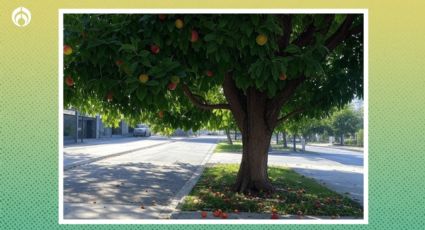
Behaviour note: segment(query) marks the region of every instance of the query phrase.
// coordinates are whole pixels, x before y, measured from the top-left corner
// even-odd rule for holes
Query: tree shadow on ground
[[[64,203],[89,203],[126,204],[143,205],[148,206],[163,205],[167,205],[188,180],[199,166],[183,163],[178,163],[171,165],[157,165],[149,163],[136,163],[113,165],[107,165],[99,163],[92,163],[92,164],[81,166],[64,172]]]
[[[364,174],[357,172],[352,172],[333,170],[326,170],[314,169],[298,167],[292,167],[293,170],[298,173],[307,177],[313,178],[313,179],[334,191],[351,198],[355,201],[363,206],[363,190]]]

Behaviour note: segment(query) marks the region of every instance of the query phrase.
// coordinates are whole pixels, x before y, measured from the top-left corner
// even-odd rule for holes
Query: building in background
[[[92,116],[81,114],[78,111],[69,109],[65,109],[63,114],[64,118],[64,143],[72,143],[83,142],[84,139],[95,139],[111,137],[116,136],[127,136],[132,135],[133,128],[128,126],[124,121],[120,121],[119,127],[113,128],[105,126],[102,121],[100,115]]]

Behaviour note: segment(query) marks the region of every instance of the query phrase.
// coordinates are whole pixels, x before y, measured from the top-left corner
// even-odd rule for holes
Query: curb
[[[104,156],[99,157],[84,161],[70,164],[66,166],[63,167],[64,172],[65,171],[84,165],[89,164],[93,162],[99,161],[105,159],[119,156],[131,153],[142,150],[147,149],[176,142],[179,140],[174,140],[168,142],[151,145],[125,151],[111,154]]]
[[[215,144],[216,145],[211,146],[207,154],[201,164],[198,168],[184,185],[177,193],[172,199],[170,203],[167,207],[171,210],[173,210],[169,213],[161,213],[159,214],[160,218],[164,219],[168,219],[172,217],[171,216],[179,211],[178,209],[184,199],[190,192],[196,184],[205,168],[206,164],[210,159],[212,155],[218,141],[218,139]]]
[[[271,213],[263,213],[245,212],[241,212],[237,214],[235,213],[228,213],[228,218],[224,219],[218,217],[214,217],[211,211],[207,211],[207,216],[204,218],[201,217],[201,211],[182,211],[184,212],[175,213],[170,219],[185,220],[195,219],[204,220],[211,220],[224,221],[231,219],[236,220],[234,219],[245,220],[264,220],[277,221],[275,220],[271,220]],[[278,215],[278,219],[283,220],[307,220],[311,221],[322,220],[336,220],[334,221],[343,220],[363,220],[359,217],[349,216],[314,216],[308,215],[302,216],[290,214],[285,215]]]

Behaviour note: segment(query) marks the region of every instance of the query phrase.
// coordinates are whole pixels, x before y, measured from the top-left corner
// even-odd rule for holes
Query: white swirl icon
[[[31,14],[29,10],[24,7],[19,7],[15,9],[12,14],[12,20],[16,26],[20,27],[24,27],[28,25],[30,23],[31,19]]]

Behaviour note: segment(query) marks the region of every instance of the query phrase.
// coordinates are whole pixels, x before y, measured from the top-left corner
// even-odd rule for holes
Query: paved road
[[[206,159],[215,147],[218,137],[206,137],[173,139],[174,143],[169,140],[159,140],[147,138],[146,140],[126,143],[121,141],[119,145],[128,148],[138,148],[149,144],[161,142],[163,145],[132,152],[122,155],[93,162],[69,169],[64,171],[64,219],[92,219],[159,218],[165,213],[171,212],[173,207],[170,207],[176,196]],[[98,152],[117,148],[116,143],[104,146],[100,145],[77,147],[63,149],[68,155],[72,152],[90,153],[90,156],[99,156]],[[67,156],[63,159],[67,162]]]
[[[276,165],[285,166],[293,168],[296,172],[315,179],[335,191],[341,194],[346,195],[357,201],[363,205],[363,153],[359,152],[332,148],[328,147],[306,146],[306,153],[297,152],[283,153],[276,151],[269,152],[269,165]],[[240,163],[241,157],[241,153],[216,153],[212,157],[208,163]]]
[[[154,146],[160,144],[168,143],[174,140],[179,140],[175,138],[173,139],[157,136],[153,136],[148,138],[125,137],[121,138],[115,138],[103,140],[88,140],[84,143],[74,144],[64,146],[64,165],[65,169],[67,166],[79,164],[84,162],[88,162],[92,160],[97,158],[102,157],[121,152],[135,150],[145,147]]]

